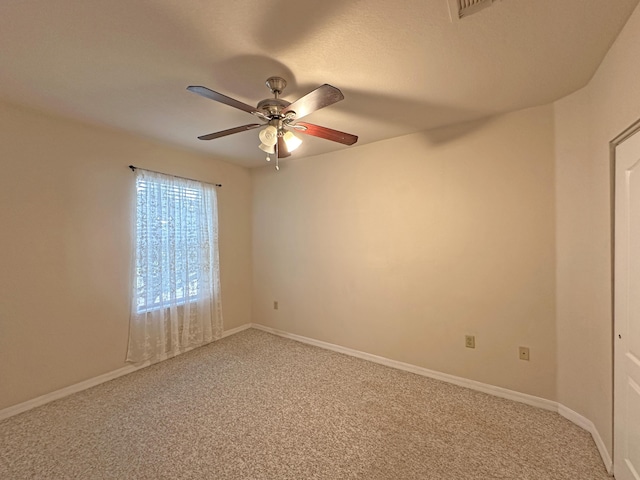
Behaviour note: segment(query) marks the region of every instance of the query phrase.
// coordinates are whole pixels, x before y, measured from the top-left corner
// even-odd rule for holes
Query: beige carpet
[[[0,479],[31,479],[365,479],[490,479],[589,480],[608,479],[590,434],[556,414],[285,339],[255,330],[248,330],[199,349],[0,422]]]

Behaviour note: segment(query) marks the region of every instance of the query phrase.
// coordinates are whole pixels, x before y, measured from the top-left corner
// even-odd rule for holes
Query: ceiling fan
[[[203,86],[188,86],[187,90],[210,99],[244,111],[257,117],[265,123],[253,123],[221,131],[199,136],[199,140],[210,140],[261,127],[266,127],[259,132],[260,143],[259,148],[267,153],[267,161],[271,160],[270,155],[274,154],[276,161],[276,169],[278,169],[278,159],[288,156],[303,142],[291,132],[294,131],[347,145],[353,145],[358,140],[357,136],[298,120],[315,111],[333,104],[344,99],[342,92],[338,89],[328,84],[324,84],[292,103],[279,97],[286,86],[286,81],[280,77],[274,76],[266,79],[266,85],[275,97],[262,100],[254,107],[209,89]]]

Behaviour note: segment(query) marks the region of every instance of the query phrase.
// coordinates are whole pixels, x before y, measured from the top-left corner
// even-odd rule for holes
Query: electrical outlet
[[[278,301],[274,301],[273,304],[273,308],[274,310],[278,310]]]
[[[529,349],[528,347],[519,347],[519,359],[529,361],[530,358]]]
[[[465,347],[470,348],[475,348],[475,336],[470,335],[466,335],[465,338]]]

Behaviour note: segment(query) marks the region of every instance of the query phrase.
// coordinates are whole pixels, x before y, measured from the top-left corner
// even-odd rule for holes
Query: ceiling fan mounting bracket
[[[279,94],[281,94],[285,87],[286,87],[287,83],[283,78],[276,76],[272,76],[267,79],[265,83],[270,90],[277,98]]]

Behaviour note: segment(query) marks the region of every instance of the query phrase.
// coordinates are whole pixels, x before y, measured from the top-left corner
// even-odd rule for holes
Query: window
[[[135,261],[133,275],[133,293],[128,360],[135,361],[162,358],[179,353],[185,349],[220,338],[222,330],[218,252],[217,195],[213,185],[143,170],[136,169],[135,196]]]
[[[137,248],[136,265],[137,311],[142,312],[157,308],[164,308],[169,305],[184,303],[186,298],[197,298],[199,291],[199,270],[197,266],[200,261],[200,239],[198,234],[201,220],[201,211],[206,212],[209,208],[200,208],[203,200],[203,190],[150,179],[138,178],[136,184],[138,222],[136,226],[136,240]]]

